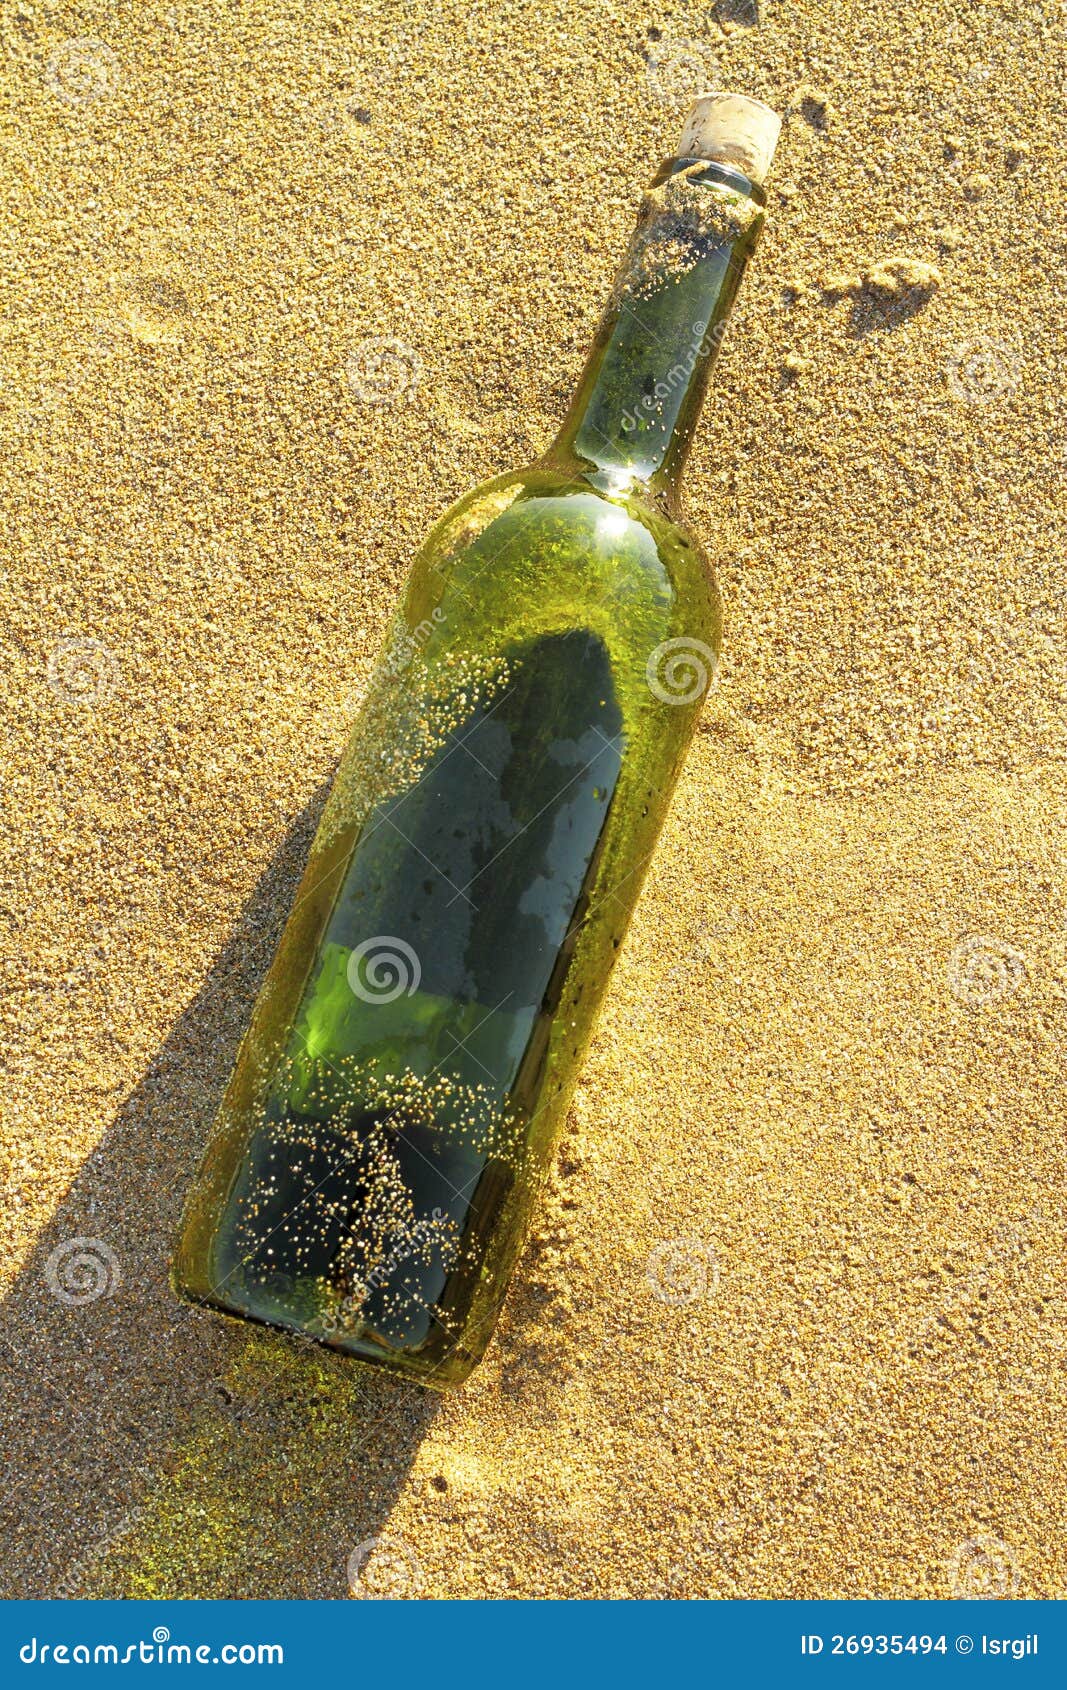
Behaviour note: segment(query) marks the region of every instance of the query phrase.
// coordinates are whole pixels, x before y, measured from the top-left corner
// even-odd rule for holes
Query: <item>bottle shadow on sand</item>
[[[433,1394],[374,1374],[320,1347],[186,1307],[170,1291],[168,1266],[185,1190],[193,1176],[257,991],[292,900],[327,789],[325,784],[294,823],[205,980],[41,1236],[0,1311],[0,1445],[3,1449],[4,1597],[326,1597],[347,1595],[347,1555],[380,1533],[439,1403]]]

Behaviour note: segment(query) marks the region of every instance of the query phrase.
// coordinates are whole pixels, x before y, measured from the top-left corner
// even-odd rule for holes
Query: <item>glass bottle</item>
[[[291,915],[254,1009],[186,1215],[173,1273],[179,1292],[202,1305],[294,1330],[438,1389],[461,1381],[484,1352],[715,663],[721,633],[717,595],[706,559],[681,519],[678,482],[729,312],[763,220],[763,178],[777,138],[779,119],[757,100],[712,94],[695,103],[677,154],[663,164],[647,194],[571,408],[554,443],[535,466],[499,476],[462,499],[436,524],[420,554],[328,799]]]

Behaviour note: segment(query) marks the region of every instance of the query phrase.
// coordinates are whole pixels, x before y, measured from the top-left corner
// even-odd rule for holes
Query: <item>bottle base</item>
[[[298,1320],[287,1321],[278,1311],[272,1310],[269,1315],[254,1308],[228,1303],[192,1288],[172,1277],[172,1289],[181,1300],[232,1322],[248,1322],[274,1331],[288,1340],[332,1351],[356,1363],[435,1392],[444,1393],[462,1385],[482,1357],[457,1348],[441,1360],[386,1349],[371,1339],[351,1335],[310,1333]]]

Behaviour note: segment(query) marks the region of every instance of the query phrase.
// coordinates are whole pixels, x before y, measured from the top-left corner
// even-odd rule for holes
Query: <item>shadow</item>
[[[854,296],[849,321],[849,331],[854,338],[861,339],[873,333],[891,331],[911,319],[928,304],[936,290],[936,283],[925,281],[885,286],[866,280]]]
[[[850,303],[848,330],[853,339],[862,340],[875,333],[891,332],[909,321],[928,305],[940,286],[940,276],[933,266],[901,258],[890,258],[861,276],[849,277],[822,286],[820,304],[830,311],[846,300]],[[799,372],[786,370],[780,380],[779,391],[786,391],[796,385]],[[795,289],[788,287],[783,290],[783,302],[791,306],[798,296]]]
[[[802,97],[799,108],[801,117],[808,126],[819,133],[826,133],[828,127],[827,106],[825,101],[811,95]]]
[[[432,1394],[376,1374],[317,1346],[215,1316],[180,1303],[169,1288],[168,1266],[185,1191],[196,1170],[232,1061],[297,886],[327,789],[325,783],[291,828],[203,983],[44,1231],[0,1311],[0,1446],[3,1456],[4,1597],[43,1598],[56,1595],[269,1597],[344,1596],[347,1553],[381,1529],[439,1402]]]
[[[711,10],[716,23],[743,28],[758,28],[761,21],[760,0],[716,0]]]

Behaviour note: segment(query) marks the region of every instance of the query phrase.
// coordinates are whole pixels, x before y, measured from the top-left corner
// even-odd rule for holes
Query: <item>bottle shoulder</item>
[[[569,508],[581,523],[581,510],[599,506],[621,511],[651,527],[657,535],[678,536],[695,545],[695,539],[676,502],[668,498],[664,491],[632,476],[608,469],[565,467],[548,463],[539,463],[502,473],[482,483],[459,498],[442,517],[442,524],[462,512],[484,511],[502,512],[518,502],[541,509],[546,501],[575,500],[584,502]]]
[[[643,483],[611,482],[609,473],[536,465],[494,477],[460,498],[435,525],[416,565],[416,573],[481,582],[483,591],[510,595],[521,584],[536,582],[542,596],[561,588],[568,594],[601,590],[618,592],[624,584],[680,607],[690,622],[703,620],[718,598],[708,558],[688,525]]]

